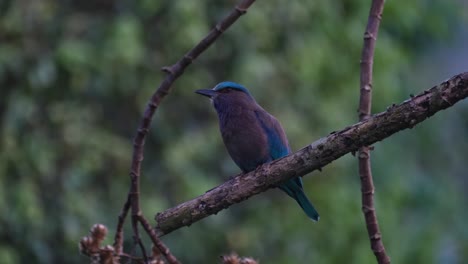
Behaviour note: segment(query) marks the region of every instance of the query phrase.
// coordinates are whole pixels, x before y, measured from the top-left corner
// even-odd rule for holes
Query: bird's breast
[[[221,114],[219,116],[221,134],[225,145],[230,155],[235,162],[244,172],[253,170],[259,165],[271,160],[268,147],[267,136],[264,132],[259,122],[256,117],[254,112],[247,109],[238,109],[238,110],[225,115]]]

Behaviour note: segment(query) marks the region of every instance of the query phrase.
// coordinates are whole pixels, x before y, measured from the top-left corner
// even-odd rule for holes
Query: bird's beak
[[[210,89],[198,89],[200,90],[196,90],[195,93],[206,96],[206,97],[213,98],[213,96],[217,93],[214,90]]]

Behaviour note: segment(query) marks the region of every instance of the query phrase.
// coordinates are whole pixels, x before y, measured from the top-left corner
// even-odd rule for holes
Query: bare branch
[[[250,6],[256,0],[243,0],[231,11],[229,15],[216,25],[203,40],[198,43],[195,47],[186,54],[175,64],[169,67],[163,67],[163,71],[167,72],[167,76],[153,95],[148,103],[134,139],[134,143],[132,161],[130,174],[131,184],[127,199],[122,209],[118,219],[116,234],[114,238],[114,245],[118,255],[122,253],[123,237],[123,226],[129,209],[132,208],[132,220],[142,215],[139,203],[139,198],[140,186],[139,181],[141,169],[141,163],[143,159],[143,150],[146,136],[149,130],[152,118],[157,108],[165,96],[168,94],[172,84],[183,72],[186,67],[204,51],[228,28],[242,15],[243,15]],[[138,239],[138,229],[137,222],[133,221],[134,236]],[[160,240],[154,246],[164,245]],[[162,252],[166,249],[162,247],[158,249]]]
[[[367,146],[363,146],[359,151],[358,156],[359,168],[359,172],[361,184],[362,209],[364,216],[372,250],[377,259],[378,263],[382,264],[386,264],[390,263],[390,258],[386,253],[377,219],[377,215],[374,203],[374,187],[373,180],[370,157],[370,152],[371,148]],[[368,23],[364,35],[364,43],[362,52],[361,63],[360,88],[359,120],[362,121],[370,117],[372,101],[372,81],[373,61],[375,46],[384,5],[384,0],[373,0],[371,6],[368,19]]]
[[[143,258],[145,262],[148,262],[148,257],[146,253],[146,249],[140,237],[138,226],[138,215],[132,215],[132,227],[133,231],[134,247],[139,246],[141,250],[143,257]]]
[[[142,225],[145,230],[149,235],[153,243],[153,244],[159,251],[167,260],[170,264],[180,264],[180,263],[170,251],[168,247],[166,246],[159,240],[157,235],[155,231],[148,222],[142,215],[138,215],[137,218],[138,220]]]
[[[114,247],[116,251],[118,254],[122,254],[123,250],[122,244],[123,240],[123,225],[126,217],[130,208],[130,196],[127,196],[127,199],[120,213],[118,218],[117,231],[114,240]]]
[[[397,105],[390,107],[384,112],[372,116],[366,120],[348,127],[338,132],[333,132],[326,137],[320,139],[300,150],[285,157],[263,165],[251,172],[239,175],[198,197],[160,213],[154,217],[157,222],[156,231],[159,236],[169,233],[184,226],[188,226],[210,215],[214,214],[232,205],[276,186],[283,181],[306,174],[319,169],[348,153],[356,151],[363,146],[367,146],[384,139],[399,131],[412,127],[441,110],[448,108],[468,96],[468,72],[455,76],[441,84],[432,88]]]

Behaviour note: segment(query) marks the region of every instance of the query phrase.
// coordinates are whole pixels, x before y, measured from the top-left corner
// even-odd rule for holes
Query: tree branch
[[[361,185],[362,209],[364,216],[372,250],[379,264],[390,264],[390,258],[386,253],[377,219],[377,213],[374,204],[374,187],[373,180],[370,157],[370,153],[371,147],[367,146],[363,146],[359,151],[358,155],[359,171]],[[364,35],[364,42],[361,59],[360,92],[359,115],[359,121],[363,121],[369,118],[371,113],[372,97],[372,82],[373,60],[375,47],[375,43],[377,39],[378,31],[384,6],[384,0],[373,0],[371,6],[368,19],[368,23]]]
[[[180,264],[180,263],[171,253],[168,247],[159,240],[157,235],[154,230],[146,219],[140,215],[138,215],[137,218],[138,220],[142,225],[145,230],[149,235],[153,243],[153,244],[159,251],[167,260],[170,264]]]
[[[157,223],[155,230],[159,236],[167,234],[181,227],[190,225],[208,216],[216,213],[232,205],[276,186],[283,181],[306,174],[319,169],[348,153],[356,151],[361,147],[371,145],[388,137],[397,132],[414,126],[439,111],[452,106],[459,101],[468,97],[468,71],[455,76],[441,84],[412,97],[398,105],[393,105],[384,112],[372,116],[366,120],[353,125],[320,139],[298,151],[282,158],[261,166],[254,171],[244,174],[238,175],[217,187],[194,199],[160,213],[155,216]]]
[[[162,68],[167,74],[166,78],[162,82],[157,90],[152,96],[147,106],[134,139],[134,143],[132,161],[130,174],[131,184],[126,201],[123,206],[118,218],[117,228],[114,240],[114,245],[117,254],[121,254],[123,249],[123,226],[130,207],[132,211],[132,224],[134,235],[138,239],[138,220],[142,223],[141,219],[143,218],[139,203],[140,181],[141,163],[143,159],[143,150],[146,137],[149,130],[152,118],[156,110],[163,99],[168,94],[172,84],[195,59],[203,52],[228,28],[242,15],[245,14],[247,9],[252,5],[255,0],[242,0],[230,13],[230,14],[221,21],[210,31],[206,37],[202,40],[191,50],[180,59],[176,64]],[[160,240],[154,245],[163,253],[167,248],[159,246],[164,245]],[[165,256],[169,261],[176,258],[167,250],[168,255]]]

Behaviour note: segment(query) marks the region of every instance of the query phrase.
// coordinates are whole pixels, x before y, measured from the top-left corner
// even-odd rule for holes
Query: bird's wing
[[[260,110],[255,111],[256,116],[259,121],[262,128],[267,136],[270,153],[271,159],[274,160],[285,156],[289,154],[290,152],[289,144],[285,133],[281,125],[277,120],[277,119],[261,108],[261,112]]]
[[[262,109],[261,111],[259,110],[255,111],[257,118],[260,122],[261,126],[264,130],[267,135],[270,152],[271,161],[283,157],[287,155],[291,152],[287,138],[283,128],[277,119],[266,111]],[[301,188],[303,187],[302,179],[299,177],[289,180]],[[290,194],[290,192],[286,191],[289,195],[293,195],[292,190]]]

